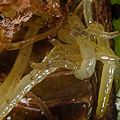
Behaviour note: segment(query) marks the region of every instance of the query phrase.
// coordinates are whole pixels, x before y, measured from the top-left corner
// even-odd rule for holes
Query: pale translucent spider
[[[55,46],[46,58],[45,62],[39,63],[31,63],[33,64],[31,66],[35,69],[39,70],[44,68],[45,69],[51,68],[53,67],[57,67],[70,69],[74,71],[74,74],[77,79],[81,79],[81,80],[92,76],[95,69],[96,61],[97,60],[99,60],[104,64],[102,74],[100,87],[99,92],[98,100],[98,104],[96,112],[97,117],[101,117],[105,112],[109,98],[110,91],[112,86],[113,77],[115,68],[115,61],[118,61],[119,58],[116,56],[110,47],[108,39],[114,38],[115,37],[119,35],[119,32],[115,32],[107,33],[109,32],[104,32],[104,29],[102,25],[98,23],[94,23],[92,17],[90,8],[92,1],[90,0],[84,0],[83,3],[83,9],[85,20],[87,26],[86,30],[81,20],[81,18],[76,15],[77,11],[81,7],[82,3],[76,8],[75,12],[73,12],[69,13],[68,17],[68,21],[66,23],[61,29],[58,34],[58,39],[59,37],[60,41],[67,43],[65,44],[60,44]],[[92,39],[91,35],[96,36],[97,39],[97,43],[93,42],[93,37]]]
[[[66,44],[63,44],[59,42],[44,59],[41,63],[36,63],[32,62],[31,65],[34,69],[34,70],[24,77],[22,79],[16,86],[14,91],[11,96],[9,100],[9,103],[4,100],[1,104],[0,109],[0,119],[4,118],[11,110],[19,100],[27,94],[35,85],[39,83],[43,80],[49,75],[55,71],[60,68],[66,68],[74,71],[74,74],[77,79],[81,79],[82,80],[84,79],[92,76],[94,72],[96,63],[96,60],[99,60],[104,64],[102,74],[100,87],[99,92],[98,100],[98,104],[96,112],[97,117],[102,117],[104,114],[107,108],[107,104],[109,99],[109,96],[112,85],[115,66],[119,59],[114,53],[111,49],[109,43],[108,39],[114,38],[115,37],[119,35],[119,32],[112,32],[110,33],[104,32],[104,29],[102,25],[97,23],[98,24],[94,23],[92,18],[90,6],[91,6],[92,0],[83,0],[79,5],[74,12],[69,13],[67,22],[66,23],[60,30],[58,34],[58,39]],[[77,15],[78,12],[82,5],[83,5],[83,9],[85,20],[87,26],[86,30],[81,20],[81,15],[79,18]],[[98,43],[94,42],[94,37],[92,36],[96,36],[97,42]]]

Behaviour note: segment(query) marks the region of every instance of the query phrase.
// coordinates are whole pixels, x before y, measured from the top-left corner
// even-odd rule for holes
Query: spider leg
[[[80,50],[83,60],[81,64],[80,69],[79,69],[75,71],[74,72],[75,75],[77,79],[84,79],[89,77],[92,76],[93,73],[95,68],[96,62],[96,56],[95,51],[90,41],[89,40],[85,42],[82,42],[79,46]]]
[[[115,54],[111,48],[110,49],[110,44],[108,39],[110,39],[120,35],[120,33],[118,31],[114,32],[111,32],[107,33],[109,32],[104,32],[104,29],[102,25],[100,24],[96,24],[96,28],[86,28],[88,29],[85,29],[89,31],[90,29],[91,34],[92,34],[98,37],[97,38],[98,45],[103,47],[107,49],[105,50],[109,52],[109,54],[115,55]]]
[[[45,101],[43,101],[32,92],[30,91],[27,95],[28,98],[32,98],[33,102],[37,105],[38,105],[41,110],[42,111],[43,111],[47,119],[52,120],[57,120],[59,119],[55,116],[53,116],[46,104],[43,102]]]
[[[60,44],[62,45],[57,45],[51,50],[49,54],[46,58],[46,62],[50,63],[52,60],[59,59],[65,59],[74,63],[82,59],[81,58],[81,57],[79,49],[77,46],[73,46],[65,44]]]
[[[105,47],[101,46],[91,41],[92,44],[96,52],[97,60],[103,60],[103,59],[105,60],[106,59],[106,60],[114,60],[115,61],[115,60],[119,60],[119,57],[115,55],[111,48],[109,48],[110,50],[108,50],[108,48],[105,48]],[[106,55],[106,58],[105,58]],[[110,50],[111,50],[111,51]]]
[[[113,51],[110,47],[110,45],[109,40],[105,38],[97,37],[97,41],[98,45],[99,45],[107,49],[107,50],[110,54],[115,55]],[[97,25],[95,27],[100,30],[103,31],[104,31],[104,26],[103,28],[102,24],[98,23],[94,24]]]
[[[94,36],[95,34],[97,37],[98,46],[96,43],[92,42],[93,46],[95,45],[97,47],[94,47],[96,51],[97,59],[98,60],[99,60],[104,64],[103,67],[102,75],[101,80],[99,91],[98,100],[98,104],[96,112],[96,116],[99,118],[103,116],[104,115],[107,108],[107,104],[109,99],[110,92],[112,87],[114,71],[115,71],[115,62],[118,58],[115,55],[113,51],[110,47],[109,41],[107,37],[104,37],[104,38],[98,35],[101,34],[102,32],[102,36],[104,34],[113,36],[114,38],[114,35],[118,34],[118,32],[113,32],[115,33],[111,32],[111,33],[104,32],[104,29],[102,25],[100,24],[96,24],[96,28],[92,28],[95,30],[92,31]],[[92,29],[91,27],[90,29]],[[99,34],[98,33],[99,31]]]
[[[120,58],[114,54],[111,54],[108,50],[107,52],[107,48],[100,46],[97,44],[91,41],[92,44],[96,52],[96,59],[101,61],[104,60],[109,61],[107,60],[113,61],[117,61],[115,62],[119,61]]]
[[[48,64],[47,62],[36,63],[34,62],[31,63],[31,67],[36,70],[48,69],[52,67],[56,67],[65,68],[70,70],[74,70],[78,69],[78,66],[73,63],[69,61],[59,60],[54,60],[50,62],[52,63]]]
[[[57,45],[54,47],[46,58],[46,61],[45,62],[37,63],[32,62],[30,63],[32,68],[35,69],[39,69],[39,70],[43,69],[47,69],[53,67],[59,67],[68,69],[72,70],[76,70],[78,67],[76,66],[79,66],[75,64],[78,60],[79,62],[79,64],[80,64],[82,60],[81,57],[80,52],[78,47],[65,44],[61,44],[63,45]],[[69,61],[61,60],[54,60],[56,59],[65,59]]]
[[[115,55],[111,48],[110,47],[108,39],[106,38],[97,37],[98,44],[99,46],[97,50],[96,48],[97,53],[99,54],[100,60],[104,65],[103,64],[103,68],[101,80],[99,91],[98,100],[98,104],[96,112],[96,116],[99,118],[103,116],[107,108],[107,104],[109,99],[110,92],[112,87],[113,79],[113,77],[115,69],[115,61],[117,60],[117,56],[115,56]],[[104,31],[104,27],[103,29],[101,24],[101,27],[99,24],[99,30]],[[105,55],[100,55],[101,53],[104,54],[106,53],[106,57]],[[107,60],[103,60],[104,57]]]
[[[79,54],[73,54],[68,52],[62,51],[55,51],[57,52],[53,52],[49,54],[46,58],[46,62],[50,63],[52,60],[59,59],[65,59],[70,61],[74,63],[80,60],[81,60],[81,55]]]
[[[120,59],[116,56],[114,55],[116,54],[113,54],[109,51],[110,47],[109,49],[105,48],[105,46],[104,45],[108,46],[105,44],[103,44],[103,46],[97,45],[96,43],[92,42],[92,46],[93,44],[95,51],[96,49],[97,60],[99,60],[104,64],[103,67],[102,75],[101,80],[98,99],[98,104],[96,112],[97,117],[99,118],[103,116],[107,108],[107,104],[108,102],[111,89],[113,81],[113,77],[115,69],[115,61],[117,61]],[[99,36],[98,39],[100,40]]]
[[[98,104],[96,112],[96,114],[98,118],[102,117],[105,112],[107,108],[107,105],[109,98],[110,91],[112,86],[113,78],[115,67],[115,62],[113,61],[104,61],[102,60],[103,65],[104,63],[103,70],[101,80],[98,99]]]
[[[105,32],[99,29],[95,28],[86,28],[88,29],[84,30],[90,34],[95,35],[97,37],[99,37],[103,39],[111,39],[116,37],[120,35],[120,33],[118,31],[112,32]]]
[[[0,107],[0,119],[2,120],[13,108],[19,101],[19,100],[27,94],[34,86],[38,84],[42,81],[49,75],[56,71],[58,68],[57,66],[57,68],[53,68],[41,70],[42,71],[33,70],[30,72],[31,73],[23,77],[17,85],[13,93],[13,94],[9,100],[9,104],[5,99]],[[44,60],[45,62],[45,59]]]
[[[85,20],[87,27],[91,27],[89,26],[93,27],[94,23],[93,19],[92,19],[91,6],[91,5],[94,0],[84,0],[83,5],[83,9]]]
[[[38,63],[32,62],[30,63],[32,68],[37,70],[48,69],[53,67],[57,67],[69,69],[74,71],[78,69],[82,61],[82,60],[79,49],[77,48],[79,47],[67,45],[65,44],[61,44],[63,45],[56,45],[51,51],[47,57],[46,56],[45,62]],[[66,59],[64,60],[59,60],[61,59]],[[55,60],[56,59],[58,60]],[[66,60],[68,61],[65,61]]]

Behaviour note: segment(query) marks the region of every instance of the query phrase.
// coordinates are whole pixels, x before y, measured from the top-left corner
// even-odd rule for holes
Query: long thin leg
[[[97,52],[96,54],[98,58],[96,59],[98,59],[104,64],[102,74],[101,82],[99,92],[98,100],[98,104],[96,112],[96,116],[99,118],[103,116],[107,108],[107,104],[108,102],[111,89],[113,81],[113,77],[115,68],[115,60],[119,59],[115,56],[115,55],[111,48],[110,47],[108,39],[106,38],[97,37],[98,45],[96,44],[97,45],[95,49]],[[98,28],[100,29],[98,30],[103,30],[104,32],[104,27],[103,29],[101,24]],[[96,43],[92,44],[95,45],[95,44]]]
[[[114,54],[111,54],[108,50],[107,52],[107,48],[100,46],[97,44],[91,41],[92,44],[96,52],[96,59],[101,61],[104,60],[109,61],[107,60],[112,61],[119,61],[120,59],[119,57]]]
[[[91,34],[104,39],[104,38],[107,39],[111,39],[116,37],[120,35],[120,33],[118,31],[112,32],[106,32],[99,30],[101,29],[93,28],[87,28],[86,31],[87,32],[90,34]]]
[[[27,97],[32,98],[33,102],[40,107],[40,108],[44,113],[47,119],[48,118],[50,120],[57,120],[59,119],[55,116],[53,116],[49,109],[43,101],[32,92],[30,91],[27,95]]]
[[[97,60],[105,60],[106,59],[106,60],[112,60],[112,61],[119,60],[120,58],[114,54],[112,54],[114,52],[112,51],[112,53],[110,51],[109,52],[107,48],[103,47],[91,41],[92,44],[96,52],[96,58]],[[113,50],[111,49],[111,50]]]
[[[112,85],[113,81],[113,77],[115,68],[115,62],[113,61],[101,61],[104,63],[102,75],[100,87],[98,100],[98,104],[96,112],[97,117],[99,118],[104,115],[105,112],[107,108],[107,104],[109,99],[110,92]]]
[[[83,5],[83,9],[85,20],[87,27],[93,27],[94,25],[94,23],[92,17],[91,9],[91,5],[94,0],[84,0]]]
[[[107,49],[107,50],[110,54],[115,55],[115,54],[111,48],[110,49],[110,44],[108,39],[106,38],[97,37],[97,41],[98,45],[103,47]],[[104,31],[104,29],[102,25],[103,24],[97,23],[95,27],[100,30],[103,31]]]
[[[5,99],[3,102],[1,106],[0,107],[0,119],[2,120],[13,108],[19,101],[22,97],[23,97],[36,85],[42,81],[49,75],[51,74],[59,68],[59,67],[55,68],[52,68],[45,70],[38,71],[36,70],[31,71],[30,74],[27,75],[23,77],[17,85],[15,89],[13,94],[9,100],[9,101],[8,103]],[[44,60],[45,62],[45,59]]]
[[[79,54],[74,54],[67,52],[61,51],[57,51],[55,52],[51,52],[46,58],[46,62],[51,63],[52,60],[59,59],[65,59],[70,61],[74,63],[80,60],[81,60],[81,55]]]
[[[62,60],[53,60],[53,62],[52,60],[50,64],[46,62],[37,63],[33,62],[31,63],[31,67],[36,70],[48,69],[52,67],[56,67],[65,68],[70,70],[74,70],[79,69],[77,68],[81,66],[78,66],[71,62]]]

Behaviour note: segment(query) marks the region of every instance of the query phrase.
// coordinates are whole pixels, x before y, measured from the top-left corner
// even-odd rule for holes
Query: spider
[[[83,0],[80,4],[76,9],[75,12],[70,12],[68,16],[68,20],[60,30],[58,34],[58,39],[66,44],[59,43],[54,47],[46,58],[44,62],[38,63],[31,63],[32,68],[38,70],[51,68],[53,67],[66,68],[74,71],[74,74],[77,79],[81,79],[82,80],[84,79],[92,76],[94,72],[96,63],[96,60],[100,60],[103,64],[103,68],[102,73],[101,82],[99,90],[98,100],[98,104],[96,112],[96,116],[99,118],[103,116],[104,115],[107,108],[107,104],[109,99],[109,96],[112,85],[114,72],[116,64],[117,62],[118,64],[119,59],[114,53],[110,47],[108,39],[109,39],[113,38],[119,35],[119,32],[113,32],[107,33],[109,32],[104,32],[104,30],[103,26],[99,23],[95,23],[92,18],[90,7],[93,1],[87,0]],[[86,29],[85,27],[81,21],[81,17],[82,16],[78,17],[77,12],[80,8],[83,3],[83,9],[85,20],[87,27]],[[95,41],[94,43],[94,38],[91,37],[91,35],[95,36],[97,40],[97,44]]]
[[[103,26],[99,23],[95,23],[92,18],[91,10],[90,8],[93,1],[91,0],[83,0],[74,11],[69,13],[67,22],[65,23],[58,33],[58,37],[60,41],[54,40],[52,42],[55,46],[50,52],[48,56],[47,55],[41,63],[37,63],[31,62],[31,66],[34,70],[31,71],[29,75],[24,76],[20,82],[17,85],[8,103],[4,100],[1,106],[0,111],[0,118],[2,118],[10,112],[10,111],[21,98],[26,94],[37,84],[44,80],[47,76],[51,74],[55,71],[60,68],[64,68],[68,69],[73,70],[74,74],[76,78],[82,80],[86,78],[91,77],[93,74],[95,69],[96,61],[99,60],[104,64],[102,74],[101,81],[98,98],[98,104],[96,112],[96,116],[99,118],[103,116],[105,114],[107,107],[107,105],[109,98],[110,91],[112,86],[114,71],[119,59],[114,53],[110,47],[108,39],[114,38],[115,37],[119,35],[119,32],[104,32],[104,30]],[[80,10],[83,4],[83,11],[87,28],[85,28],[85,27],[81,21],[82,16],[77,15],[79,10]],[[95,40],[93,36],[95,36],[97,41],[97,43]],[[65,44],[62,43],[64,42]]]

